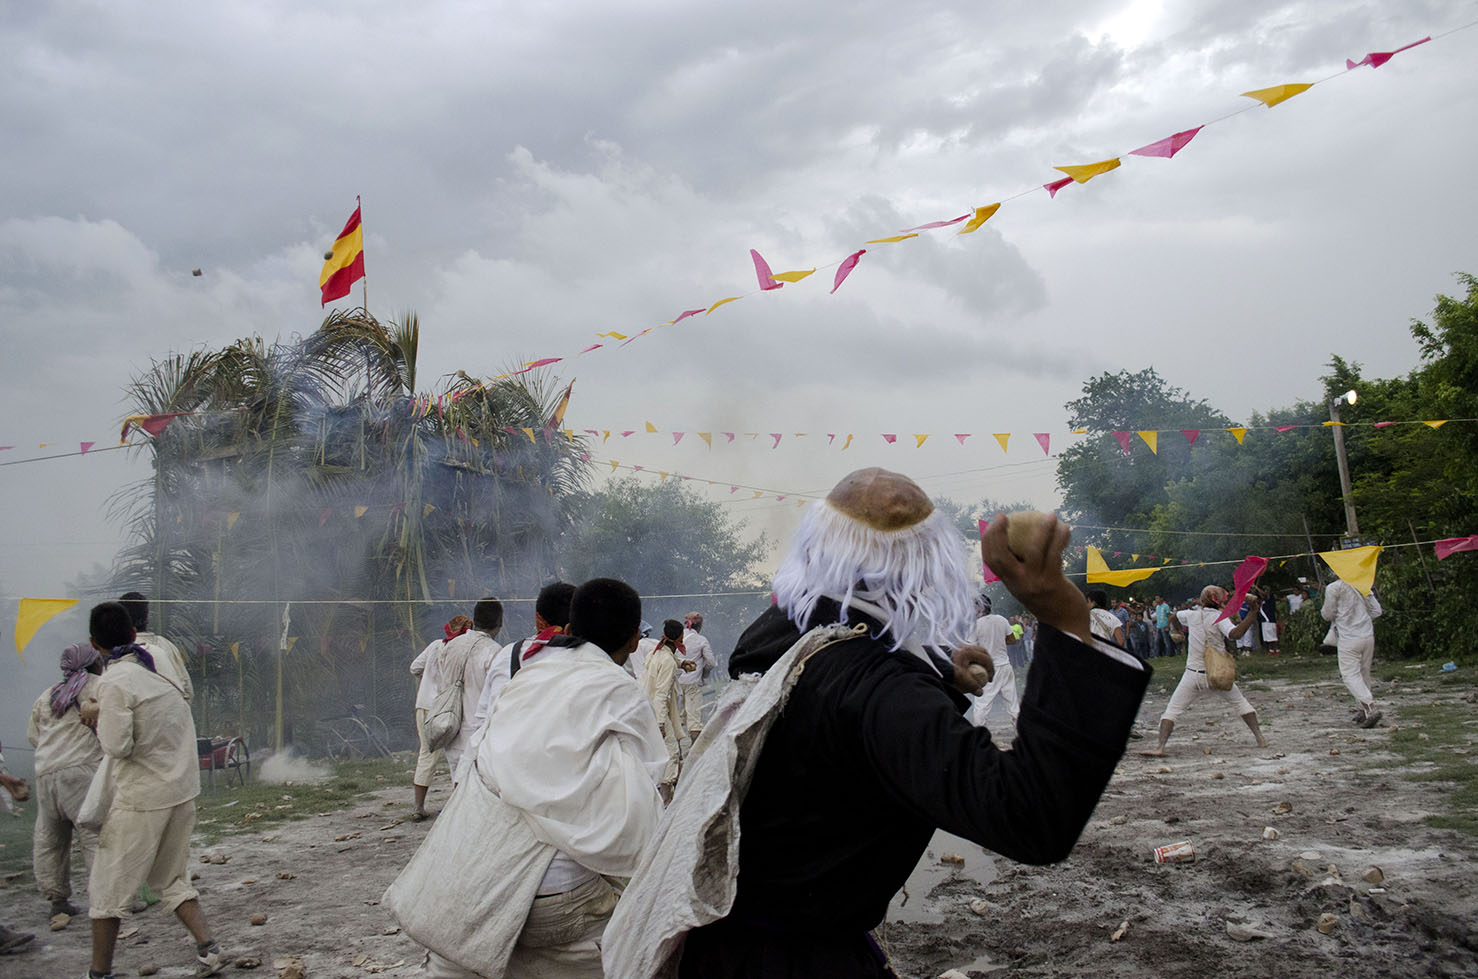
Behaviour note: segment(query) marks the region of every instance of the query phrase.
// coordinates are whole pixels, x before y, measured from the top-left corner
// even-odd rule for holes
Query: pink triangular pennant
[[[736,437],[735,433],[731,432],[721,432],[726,437],[728,442],[731,443],[735,442]]]
[[[896,443],[897,438],[897,434],[883,434],[882,437],[888,444],[892,444]]]
[[[954,436],[961,445],[964,445],[966,440],[970,437],[971,433],[954,433]]]
[[[970,216],[968,213],[954,219],[937,221],[906,229],[901,233],[907,233],[916,232],[951,226],[964,221]]]
[[[1199,126],[1192,129],[1176,133],[1168,137],[1131,151],[1128,155],[1137,155],[1147,157],[1172,158],[1200,132],[1203,127]]]
[[[1048,191],[1050,197],[1054,199],[1056,194],[1059,190],[1073,182],[1072,177],[1066,177],[1043,185],[1044,189]]]
[[[681,313],[675,318],[668,323],[674,324],[689,317],[705,312],[707,307],[702,308],[686,310]]]
[[[1299,427],[1298,425],[1286,425],[1284,426],[1276,426],[1276,431],[1283,433],[1290,431]]]
[[[1420,40],[1396,49],[1390,52],[1374,52],[1366,54],[1360,61],[1356,62],[1346,59],[1347,70],[1352,70],[1357,67],[1366,65],[1377,68],[1389,61],[1394,55],[1430,41],[1432,37],[1426,37]]]
[[[1124,454],[1130,454],[1130,445],[1132,433],[1128,431],[1116,431],[1112,433]]]
[[[1436,558],[1441,561],[1454,553],[1466,551],[1473,551],[1478,550],[1478,535],[1452,538],[1436,541],[1434,547]]]
[[[1034,433],[1034,437],[1042,448],[1045,455],[1050,455],[1050,433]]]
[[[829,445],[833,444],[835,439],[836,435],[835,433],[827,433],[828,443]]]
[[[1188,445],[1193,445],[1200,434],[1200,429],[1188,429],[1186,430],[1180,430],[1187,440]]]
[[[1389,427],[1397,424],[1396,422],[1386,421],[1373,423],[1375,428],[1380,428]]]
[[[80,454],[86,454],[96,443],[95,441],[80,442]]]
[[[834,286],[830,293],[834,294],[858,263],[861,256],[867,252],[865,248],[850,255],[840,263],[834,278]]]
[[[673,432],[673,444],[675,445],[679,444],[686,433],[684,432]]]
[[[782,438],[782,433],[769,433],[774,440],[772,445],[772,449],[778,448],[778,446]]]
[[[736,485],[731,485],[729,489],[731,494],[735,493],[740,488]]]
[[[777,290],[783,287],[784,283],[774,279],[769,265],[756,250],[750,250],[760,290],[765,291]]]
[[[604,344],[593,344],[581,350],[577,356],[601,348]]]

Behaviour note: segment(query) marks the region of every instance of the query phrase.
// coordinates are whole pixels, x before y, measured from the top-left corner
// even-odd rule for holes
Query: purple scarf
[[[90,645],[74,644],[66,648],[61,655],[60,664],[65,677],[63,681],[55,685],[50,691],[50,703],[54,716],[61,717],[75,704],[90,675],[86,669],[98,659],[98,652]]]
[[[109,656],[109,663],[131,653],[135,654],[140,665],[157,674],[157,670],[152,656],[143,646],[135,644],[126,644],[114,648]]]

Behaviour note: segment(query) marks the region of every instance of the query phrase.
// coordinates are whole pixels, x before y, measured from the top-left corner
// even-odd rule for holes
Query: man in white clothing
[[[991,602],[988,596],[979,595],[976,604],[978,614],[970,642],[989,651],[994,665],[994,676],[979,697],[973,697],[969,721],[977,727],[984,725],[993,704],[999,697],[1004,703],[1014,726],[1020,710],[1013,667],[1010,662],[1007,646],[1017,642],[1015,634],[1006,618],[991,612]]]
[[[147,631],[149,615],[149,603],[144,595],[136,591],[125,594],[118,600],[128,612],[136,633],[136,642],[150,653],[161,676],[165,676],[179,688],[187,702],[193,700],[193,689],[183,653],[175,644],[163,636]]]
[[[1186,628],[1188,636],[1188,657],[1185,671],[1160,721],[1159,740],[1156,748],[1140,752],[1146,757],[1163,757],[1166,744],[1181,713],[1202,697],[1216,697],[1234,706],[1254,736],[1258,747],[1267,747],[1255,711],[1235,683],[1227,690],[1212,690],[1207,679],[1205,653],[1206,647],[1223,648],[1223,637],[1238,640],[1257,619],[1258,598],[1249,595],[1249,612],[1241,617],[1220,618],[1222,608],[1228,599],[1226,589],[1208,584],[1199,597],[1200,606],[1175,612],[1177,619]]]
[[[1357,704],[1357,710],[1351,721],[1362,728],[1374,728],[1383,716],[1375,704],[1371,686],[1371,669],[1375,647],[1373,620],[1381,615],[1383,610],[1374,593],[1362,594],[1356,587],[1341,579],[1336,579],[1327,587],[1321,611],[1322,618],[1333,624],[1337,638],[1337,658],[1341,677]]]
[[[1090,607],[1090,628],[1093,635],[1101,639],[1112,642],[1124,648],[1126,646],[1123,625],[1117,616],[1108,609],[1108,599],[1106,593],[1099,588],[1085,593]]]
[[[443,750],[429,750],[425,740],[424,728],[430,710],[434,705],[441,688],[438,655],[445,644],[471,628],[472,620],[463,615],[456,615],[444,625],[444,638],[433,641],[411,662],[410,673],[419,678],[414,710],[419,746],[417,762],[413,779],[414,798],[413,821],[422,821],[427,818],[425,801],[438,759],[445,760]]]
[[[472,735],[458,768],[453,770],[453,783],[460,783],[470,768],[485,731],[486,721],[499,694],[521,667],[523,661],[556,636],[567,632],[571,600],[576,586],[562,581],[555,581],[543,587],[536,598],[534,620],[535,634],[499,650],[494,657],[470,722]]]
[[[80,911],[71,904],[71,853],[74,834],[90,873],[98,835],[75,824],[80,808],[103,754],[93,727],[98,719],[97,685],[102,669],[99,654],[90,644],[69,645],[60,658],[64,679],[42,693],[34,703],[28,727],[28,740],[35,750],[34,758],[37,801],[37,816],[33,834],[33,863],[35,877],[45,899],[50,902],[50,915],[77,915]]]
[[[483,688],[492,669],[493,661],[502,648],[494,638],[501,629],[504,614],[501,602],[494,598],[484,598],[475,604],[472,628],[446,644],[437,655],[436,661],[442,690],[462,679],[462,725],[456,737],[443,749],[455,786],[462,761],[473,735],[477,729],[475,719]]]
[[[100,835],[89,884],[90,914],[92,921],[92,965],[88,979],[109,979],[121,918],[127,915],[140,886],[147,883],[184,924],[195,941],[199,976],[215,975],[222,965],[222,952],[211,936],[194,888],[190,884],[189,848],[200,781],[195,730],[189,707],[176,685],[157,669],[151,654],[137,643],[129,614],[119,602],[106,602],[92,609],[89,626],[92,645],[109,663],[97,685],[99,704],[97,734],[102,750],[115,764],[115,793]]]
[[[669,619],[663,623],[663,637],[649,653],[642,677],[644,688],[653,708],[668,754],[668,763],[664,770],[659,788],[664,802],[670,801],[679,773],[680,762],[679,735],[681,720],[679,713],[676,685],[678,671],[676,653],[683,636],[683,626],[677,620]]]
[[[701,634],[703,616],[697,611],[685,614],[682,650],[678,655],[680,672],[676,681],[680,695],[682,717],[691,742],[696,740],[702,728],[701,710],[703,685],[717,664],[715,656],[709,643]],[[687,662],[691,666],[683,667],[681,662]]]
[[[641,637],[636,648],[628,659],[624,667],[628,673],[638,680],[642,680],[644,675],[644,665],[646,657],[658,644],[659,638],[652,636],[652,628],[647,622],[642,621],[640,633]]]
[[[655,779],[668,760],[650,703],[622,666],[639,639],[640,599],[632,588],[611,578],[581,584],[573,596],[569,634],[555,636],[524,659],[517,678],[496,697],[474,762],[419,851],[382,900],[410,936],[428,948],[427,975],[435,979],[501,978],[596,979],[602,976],[601,951],[604,929],[619,895],[611,879],[631,877],[662,812]],[[497,841],[465,836],[469,833],[499,832]]]

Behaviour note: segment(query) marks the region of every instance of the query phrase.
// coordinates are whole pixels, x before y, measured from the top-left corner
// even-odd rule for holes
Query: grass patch
[[[330,777],[314,783],[273,784],[253,781],[240,788],[226,788],[203,793],[197,800],[196,835],[209,845],[232,835],[257,832],[318,814],[351,808],[364,793],[400,783],[404,784],[409,795],[409,778],[404,775],[408,764],[404,758],[389,758],[333,763]]]
[[[1448,811],[1430,816],[1425,820],[1431,826],[1455,829],[1469,836],[1478,837],[1478,754],[1457,754],[1456,750],[1473,751],[1475,747],[1469,719],[1473,709],[1465,703],[1453,704],[1442,703],[1407,706],[1400,709],[1400,728],[1390,734],[1388,746],[1399,758],[1381,766],[1398,769],[1402,777],[1410,781],[1440,783],[1448,787],[1442,794]]]

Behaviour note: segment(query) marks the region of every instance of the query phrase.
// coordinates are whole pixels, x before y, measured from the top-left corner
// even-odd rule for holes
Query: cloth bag
[[[1236,666],[1235,657],[1224,649],[1208,644],[1203,651],[1208,686],[1214,690],[1224,691],[1231,690],[1236,681]]]
[[[675,978],[685,933],[728,915],[736,896],[740,837],[739,812],[768,733],[810,656],[829,645],[866,633],[866,626],[837,625],[820,626],[803,635],[764,675],[744,675],[726,686],[715,711],[685,762],[679,787],[606,929],[602,950],[605,975],[622,979]]]
[[[78,813],[75,825],[94,833],[100,832],[112,805],[116,790],[115,758],[105,754],[90,783]]]
[[[455,740],[463,725],[463,697],[466,666],[471,649],[462,652],[460,660],[448,666],[454,666],[453,672],[457,679],[442,688],[428,713],[423,726],[424,743],[429,753],[445,748]]]
[[[416,853],[384,893],[380,901],[412,940],[464,968],[489,979],[502,977],[548,866],[555,854],[555,848],[539,841],[522,813],[505,803],[473,764],[471,775],[460,782]]]

